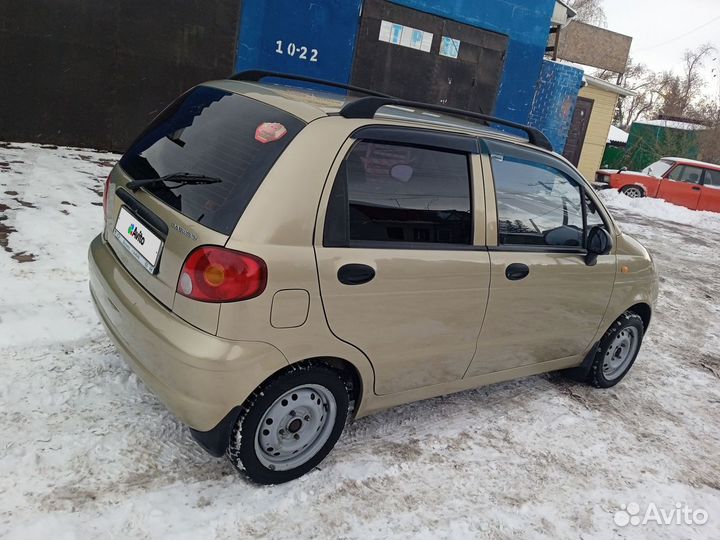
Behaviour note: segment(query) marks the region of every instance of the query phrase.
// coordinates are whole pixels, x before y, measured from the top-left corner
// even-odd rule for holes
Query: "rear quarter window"
[[[132,179],[153,179],[176,173],[191,173],[219,179],[219,183],[200,185],[178,185],[171,182],[165,182],[145,188],[156,197],[194,221],[228,236],[265,177],[284,150],[305,125],[303,121],[282,110],[247,97],[215,88],[200,86],[183,95],[156,119],[131,146],[120,161],[120,165]],[[260,124],[278,123],[287,131],[280,139],[267,142],[267,136],[255,136]]]

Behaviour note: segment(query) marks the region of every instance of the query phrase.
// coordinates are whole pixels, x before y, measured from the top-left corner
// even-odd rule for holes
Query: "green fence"
[[[626,166],[628,170],[639,171],[663,157],[681,157],[689,159],[697,159],[699,151],[696,131],[692,131],[645,124],[636,123],[631,127],[627,145],[623,148],[608,145],[603,156],[602,165],[612,169],[619,169]]]

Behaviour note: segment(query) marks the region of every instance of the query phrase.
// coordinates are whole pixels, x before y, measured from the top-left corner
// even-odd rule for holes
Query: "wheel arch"
[[[266,377],[245,399],[242,404],[233,407],[223,419],[211,430],[203,432],[190,428],[191,435],[207,452],[216,457],[222,456],[227,450],[234,425],[246,405],[263,386],[276,377],[286,372],[318,365],[326,366],[338,372],[347,383],[350,394],[351,409],[350,416],[354,417],[361,403],[365,386],[360,370],[350,361],[334,356],[319,356],[301,360],[285,366]]]
[[[634,305],[630,307],[626,310],[634,313],[642,319],[644,327],[644,331],[646,331],[650,323],[652,316],[652,309],[649,304],[642,302]]]
[[[624,185],[619,189],[620,193],[623,193],[623,191],[629,188],[634,187],[632,188],[637,188],[642,192],[643,196],[644,197],[648,197],[648,191],[646,187],[639,183],[629,183],[625,185]]]

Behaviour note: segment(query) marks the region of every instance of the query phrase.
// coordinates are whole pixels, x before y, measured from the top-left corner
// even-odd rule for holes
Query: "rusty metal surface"
[[[610,71],[621,73],[625,71],[633,38],[625,35],[594,26],[579,22],[572,22],[561,30],[557,54],[557,58]]]

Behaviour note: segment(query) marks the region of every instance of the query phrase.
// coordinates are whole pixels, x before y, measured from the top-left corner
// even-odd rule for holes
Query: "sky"
[[[715,44],[719,50],[709,58],[703,72],[708,81],[712,80],[712,93],[720,91],[720,0],[684,0],[680,1],[658,0],[604,0],[604,8],[607,18],[607,29],[634,37],[630,56],[656,70],[661,71],[671,69],[679,74],[682,70],[682,56],[685,49],[691,49],[708,42]]]

